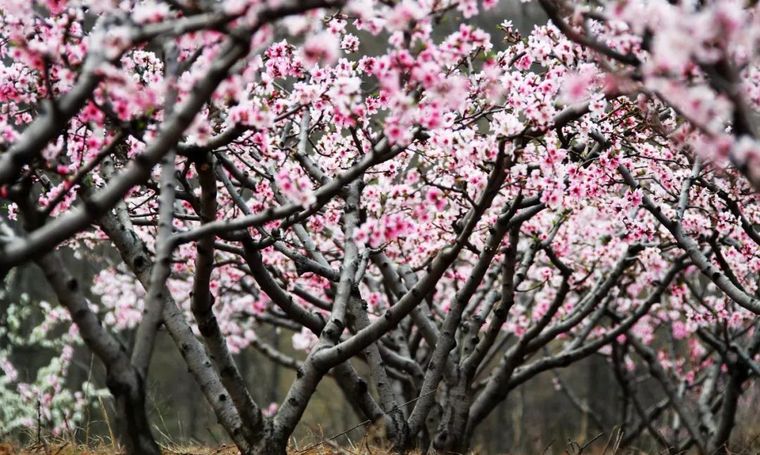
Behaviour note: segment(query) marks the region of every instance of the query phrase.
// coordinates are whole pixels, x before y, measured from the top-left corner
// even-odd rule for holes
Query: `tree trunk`
[[[154,439],[151,432],[146,410],[144,381],[133,367],[117,372],[108,370],[107,385],[115,400],[117,426],[121,441],[125,446],[126,452],[131,455],[160,455],[161,451]]]
[[[107,372],[106,384],[115,399],[118,436],[129,455],[160,455],[160,450],[152,435],[145,408],[145,390],[143,380],[139,372],[132,364],[123,346],[105,330],[97,316],[90,308],[77,279],[71,275],[58,254],[53,251],[37,261],[61,304],[68,310],[73,322],[79,330],[83,340],[88,347],[104,364]]]
[[[278,432],[274,431],[274,427],[269,420],[270,425],[266,425],[262,439],[254,446],[253,451],[256,455],[287,455],[287,448],[289,436],[285,436],[282,431]]]
[[[433,442],[433,446],[436,451],[443,453],[464,453],[468,452],[470,439],[466,434],[467,426],[469,418],[470,397],[470,391],[466,379],[463,378],[451,388],[449,390],[449,395],[440,424]]]
[[[743,365],[735,365],[731,365],[734,369],[725,387],[722,404],[720,408],[718,426],[715,433],[710,440],[708,449],[710,454],[717,454],[721,455],[730,453],[728,445],[731,433],[735,425],[735,420],[739,399],[742,393],[742,386],[748,375],[747,368]]]

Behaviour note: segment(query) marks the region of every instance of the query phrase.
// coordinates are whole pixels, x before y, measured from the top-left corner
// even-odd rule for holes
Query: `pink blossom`
[[[355,35],[351,34],[346,34],[343,38],[339,47],[347,53],[356,53],[359,49],[360,41]]]
[[[316,336],[309,331],[309,330],[305,328],[299,332],[295,333],[292,337],[293,349],[300,351],[308,351],[312,349],[316,344],[318,340]]]
[[[442,191],[436,187],[430,187],[427,191],[425,197],[427,203],[432,205],[437,211],[441,211],[446,206],[447,202]]]
[[[389,29],[394,31],[407,29],[409,23],[420,19],[424,16],[424,12],[420,7],[418,2],[414,0],[402,0],[401,2],[397,3],[390,14],[387,19],[387,25]]]
[[[596,76],[594,72],[590,69],[586,70],[566,78],[563,86],[562,97],[565,102],[569,104],[577,103],[583,101],[587,96],[593,82]]]
[[[308,66],[317,65],[315,64],[329,65],[333,63],[337,60],[340,50],[340,43],[337,37],[331,33],[325,32],[310,36],[304,44],[301,50],[302,57]]]
[[[672,329],[673,337],[678,340],[686,338],[689,334],[685,324],[681,321],[674,321],[672,324]]]

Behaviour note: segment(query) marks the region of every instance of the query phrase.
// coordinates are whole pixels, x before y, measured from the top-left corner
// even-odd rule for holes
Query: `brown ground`
[[[62,443],[37,444],[24,448],[19,448],[13,445],[5,443],[0,443],[0,455],[114,455],[122,453],[116,447],[104,444],[95,447],[78,445],[66,442]],[[320,446],[307,446],[300,449],[293,448],[289,453],[293,455],[390,455],[390,452],[366,447],[341,448],[322,445]],[[239,453],[234,446],[222,446],[218,448],[206,448],[194,446],[174,446],[165,447],[163,453],[167,455],[235,455]]]

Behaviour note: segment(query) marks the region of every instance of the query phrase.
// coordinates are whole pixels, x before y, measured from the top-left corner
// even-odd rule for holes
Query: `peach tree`
[[[504,11],[495,0],[250,0],[4,1],[0,1],[0,69],[0,272],[9,278],[18,266],[36,263],[56,297],[33,339],[64,351],[61,362],[35,384],[21,383],[10,360],[14,345],[27,341],[17,320],[31,301],[12,303],[14,314],[2,314],[0,396],[15,396],[18,409],[60,396],[73,344],[84,344],[104,365],[118,420],[118,436],[129,454],[160,453],[146,413],[146,380],[158,330],[167,331],[213,412],[241,453],[283,454],[317,386],[330,376],[361,419],[383,425],[390,444],[401,452],[416,447],[462,452],[469,448],[479,425],[517,387],[550,370],[566,367],[593,354],[606,356],[620,383],[626,412],[621,421],[634,438],[647,431],[663,448],[711,453],[727,449],[742,394],[759,372],[760,146],[757,141],[760,94],[756,48],[760,32],[756,6],[733,0],[700,2],[632,1],[572,2],[539,0],[547,20],[521,33],[505,15],[494,29],[480,29],[471,19]],[[254,401],[234,355],[252,349],[297,375],[283,400],[272,408]],[[76,423],[91,393],[68,391],[67,415],[48,416],[55,427]],[[652,375],[664,400],[648,410],[637,395],[636,374]],[[268,326],[287,331],[301,356],[287,355],[256,334]],[[102,263],[94,280],[84,282],[67,269],[62,253],[73,249],[77,261]],[[103,248],[113,253],[106,262],[96,252]]]

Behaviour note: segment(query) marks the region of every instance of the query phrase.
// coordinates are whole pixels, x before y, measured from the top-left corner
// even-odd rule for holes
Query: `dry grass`
[[[7,443],[0,443],[0,455],[115,455],[124,453],[110,443],[92,444],[88,446],[66,442],[34,444],[23,448]],[[288,452],[292,455],[391,455],[392,452],[381,449],[355,446],[351,447],[338,447],[323,444],[315,446],[307,446],[301,449],[293,449]],[[224,445],[217,448],[177,445],[163,447],[162,452],[166,455],[235,455],[239,453],[234,446]]]
[[[120,455],[124,452],[107,440],[99,440],[86,445],[64,440],[56,440],[34,444],[21,448],[13,444],[0,442],[0,455]],[[289,455],[391,455],[395,452],[381,448],[371,447],[366,439],[343,446],[339,446],[329,441],[306,445],[299,447],[293,447],[288,451]],[[618,449],[614,444],[610,445],[601,438],[597,439],[582,447],[572,443],[565,447],[559,448],[564,455],[648,455],[648,453],[631,447]],[[163,455],[239,455],[237,449],[231,445],[223,445],[215,448],[192,445],[173,444],[162,447]],[[733,455],[759,455],[760,451],[748,449],[743,451],[728,451]],[[545,454],[552,453],[548,446],[543,452]],[[476,450],[469,455],[476,455],[480,453]],[[418,451],[408,455],[421,455]]]

